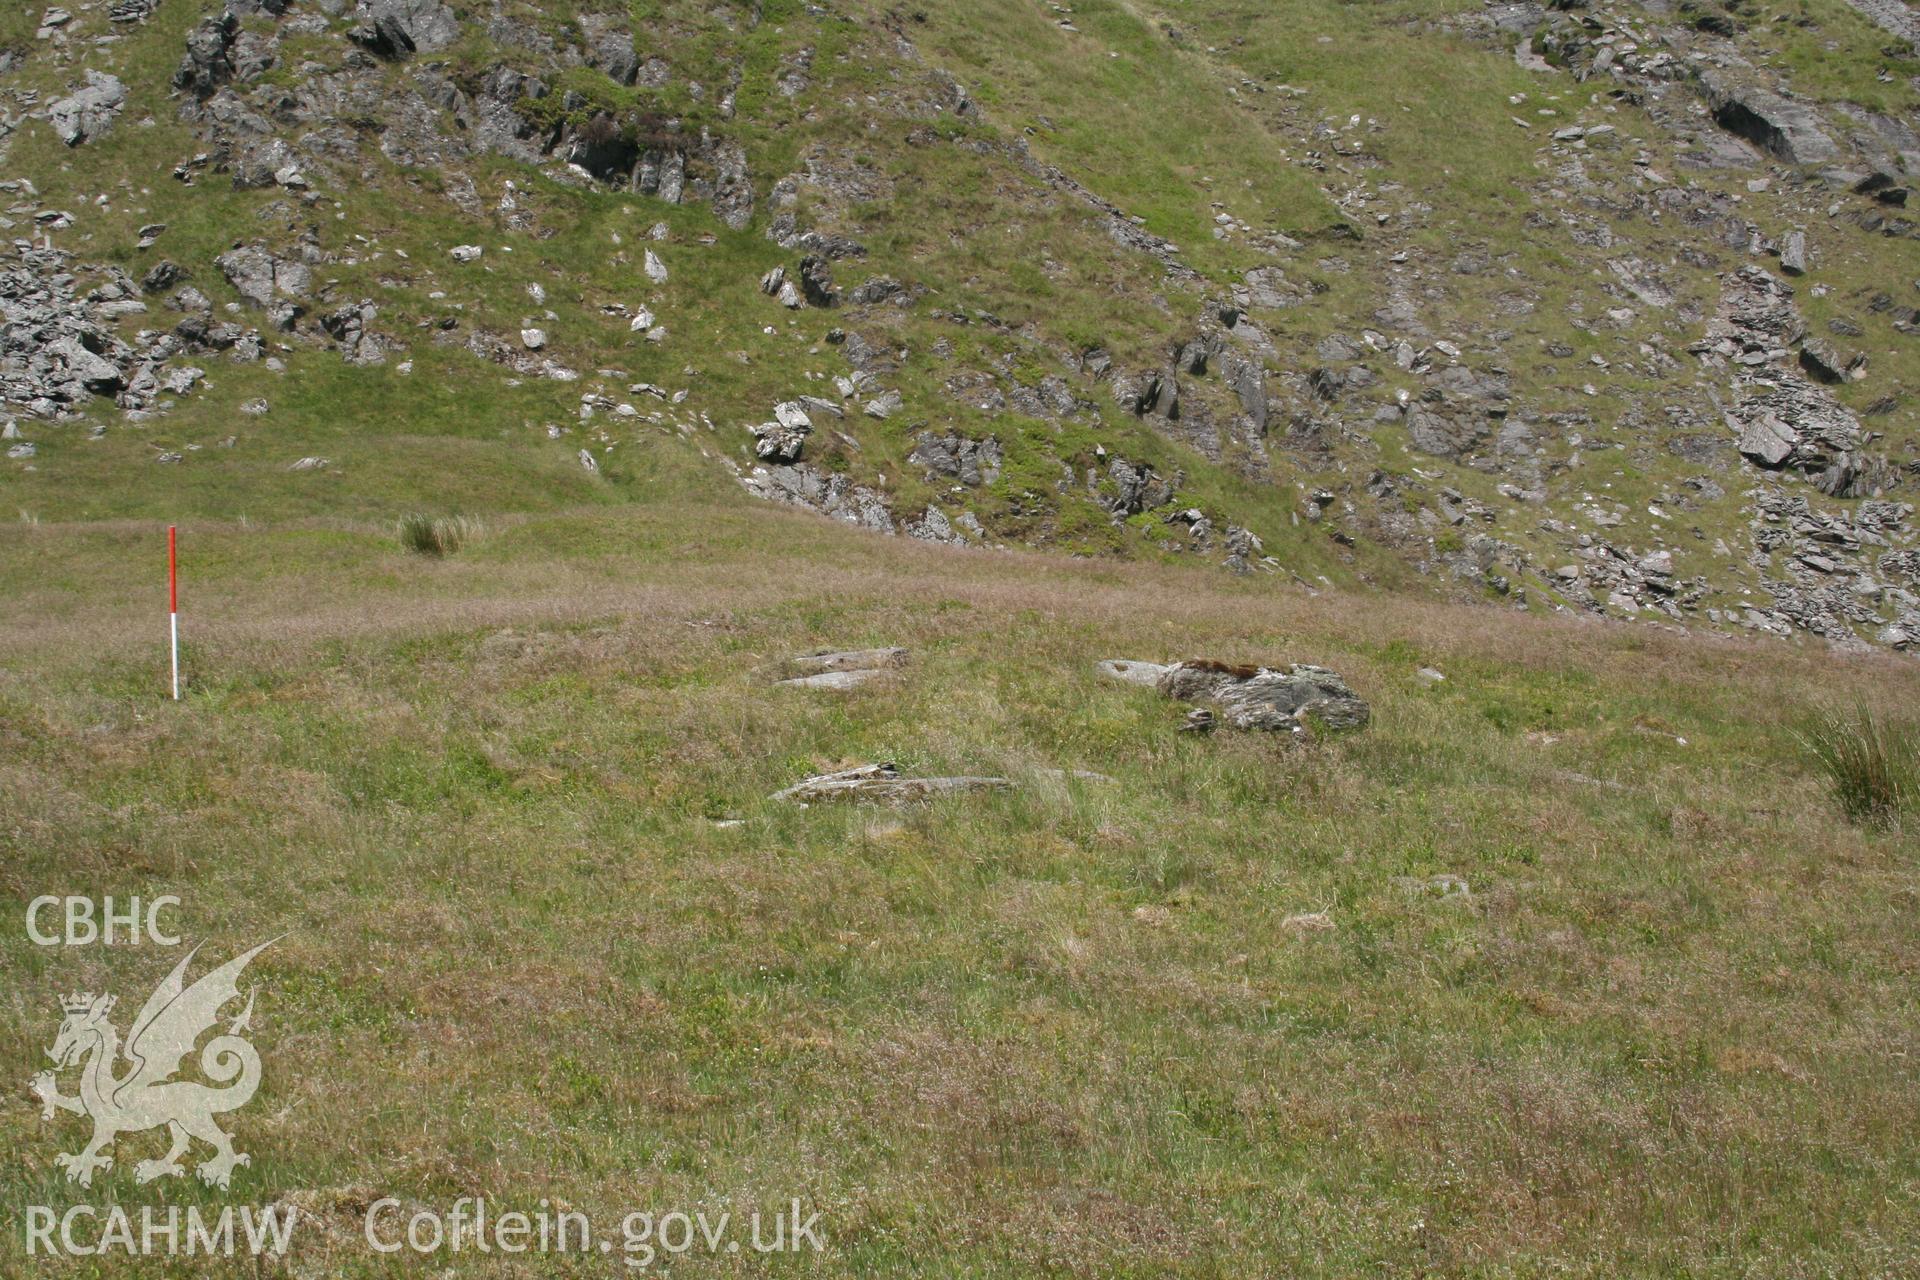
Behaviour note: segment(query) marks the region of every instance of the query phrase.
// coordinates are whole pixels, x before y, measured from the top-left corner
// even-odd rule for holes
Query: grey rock
[[[297,299],[305,297],[311,288],[311,269],[297,260],[279,258],[258,244],[234,248],[216,258],[216,264],[235,289],[244,297],[262,306],[270,304],[279,296]]]
[[[87,70],[85,86],[67,97],[54,102],[49,109],[49,120],[57,136],[70,148],[108,132],[124,105],[128,93],[124,84],[114,76]]]
[[[856,688],[886,675],[886,671],[875,669],[829,671],[785,679],[776,682],[779,687],[786,687],[842,691]]]
[[[856,527],[879,533],[894,534],[899,531],[885,495],[871,488],[856,484],[843,474],[825,472],[809,462],[760,466],[741,478],[742,487],[757,497],[811,510]]]
[[[459,37],[459,22],[451,9],[437,0],[361,0],[354,14],[355,24],[349,34],[351,39],[377,56],[401,60],[417,52],[437,52],[453,44]]]
[[[1781,247],[1780,254],[1780,263],[1782,271],[1791,275],[1800,275],[1806,272],[1808,264],[1807,241],[1805,233],[1797,230],[1787,236]]]
[[[142,290],[149,292],[162,292],[171,288],[185,277],[185,272],[175,263],[163,260],[148,271],[141,281]]]
[[[791,666],[803,672],[824,673],[894,668],[904,665],[908,657],[908,650],[902,647],[891,647],[832,652],[804,655],[791,659]]]
[[[941,435],[928,432],[920,435],[907,461],[923,468],[931,475],[943,476],[971,487],[993,483],[999,476],[1004,456],[1002,447],[997,439],[975,441],[952,432]]]
[[[893,277],[879,276],[868,280],[852,289],[848,295],[849,301],[856,305],[871,305],[898,298],[904,299],[907,293],[906,287]]]
[[[338,343],[344,361],[353,366],[369,366],[382,363],[390,350],[397,345],[375,333],[371,327],[377,316],[377,309],[371,299],[363,299],[357,303],[341,307],[321,318],[321,328]]]
[[[1162,674],[1156,685],[1163,694],[1182,702],[1214,702],[1226,723],[1240,729],[1283,732],[1304,736],[1310,724],[1333,731],[1363,727],[1370,718],[1370,708],[1335,672],[1316,666],[1295,663],[1284,670],[1194,660],[1176,664]]]
[[[894,804],[929,800],[949,795],[1008,790],[1012,785],[1007,778],[963,776],[916,778],[904,776],[894,764],[876,763],[811,777],[773,794],[772,799],[802,803],[841,801]]]
[[[620,85],[634,85],[641,65],[635,50],[631,30],[626,22],[608,15],[586,14],[579,17],[579,24],[586,39],[587,62]]]
[[[816,255],[809,255],[803,258],[799,266],[799,283],[806,301],[811,305],[824,308],[833,307],[837,301],[837,293],[832,278],[830,264],[827,259]]]
[[[1840,150],[1823,128],[1816,110],[1802,102],[1792,101],[1755,84],[1738,83],[1712,72],[1701,76],[1713,118],[1724,129],[1748,141],[1779,160],[1796,165],[1817,165],[1838,158]]]
[[[1162,677],[1172,669],[1170,665],[1134,660],[1105,660],[1096,664],[1096,670],[1105,677],[1128,683],[1147,686],[1157,686]]]
[[[204,18],[187,37],[187,53],[172,79],[173,86],[201,100],[209,98],[222,86],[233,80],[235,74],[231,54],[239,29],[238,17],[230,9]]]
[[[749,428],[754,437],[754,454],[763,461],[785,465],[800,461],[806,438],[812,430],[803,417],[798,424],[790,425],[780,422],[763,423]]]

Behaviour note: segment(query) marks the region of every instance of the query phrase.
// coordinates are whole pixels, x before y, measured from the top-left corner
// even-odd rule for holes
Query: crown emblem
[[[90,993],[83,992],[71,994],[62,998],[61,1003],[63,1010],[70,1014],[87,1012],[92,1007],[95,997]],[[104,1014],[112,1008],[115,998],[111,996],[106,996],[101,1010]]]

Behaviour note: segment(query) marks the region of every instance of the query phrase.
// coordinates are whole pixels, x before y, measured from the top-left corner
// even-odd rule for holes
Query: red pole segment
[[[172,699],[178,702],[180,695],[178,641],[177,577],[177,527],[169,525],[168,534],[169,586],[170,648],[172,683],[171,687]]]

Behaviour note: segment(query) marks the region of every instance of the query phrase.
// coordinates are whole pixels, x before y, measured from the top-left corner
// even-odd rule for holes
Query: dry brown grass
[[[529,520],[452,559],[407,557],[377,528],[189,529],[190,699],[161,701],[150,575],[105,553],[149,540],[131,527],[11,530],[0,536],[0,578],[28,604],[0,622],[0,838],[5,892],[176,890],[214,950],[288,928],[261,972],[271,1083],[241,1135],[262,1156],[240,1196],[366,1185],[414,1199],[556,1196],[592,1210],[801,1196],[827,1209],[833,1274],[1232,1273],[1809,1273],[1917,1257],[1905,1164],[1920,1103],[1903,1056],[1918,1051],[1911,852],[1840,818],[1791,738],[1806,706],[1868,689],[1889,709],[1920,706],[1920,680],[1898,661],[1231,580],[1217,574],[942,550],[864,537],[796,516],[623,512]],[[1198,656],[1229,662],[1324,661],[1373,701],[1370,728],[1299,751],[1240,735],[1178,735],[1179,708],[1092,675],[1095,658]],[[1013,796],[880,814],[772,807],[763,796],[813,767],[891,756],[912,768],[999,770],[1023,782]],[[133,992],[169,961],[151,950],[49,954],[1,938],[21,988],[0,1070],[28,1075],[52,993],[78,984]],[[913,658],[890,685],[833,699],[768,686],[782,659],[821,645],[906,644]],[[48,1168],[58,1138],[19,1110],[0,1129],[28,1158],[9,1191],[19,1204],[72,1196]],[[1471,881],[1465,899],[1403,888],[1444,871]],[[1045,768],[1095,768],[1113,783],[1064,783]],[[1284,929],[1301,912],[1326,912],[1331,931]]]

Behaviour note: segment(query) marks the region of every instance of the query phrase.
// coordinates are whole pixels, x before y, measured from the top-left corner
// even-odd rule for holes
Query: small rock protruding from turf
[[[844,770],[814,776],[773,794],[772,799],[802,803],[841,800],[888,804],[927,800],[949,795],[1006,790],[1013,784],[1006,778],[963,776],[913,778],[902,775],[897,766],[890,763],[871,763]]]
[[[854,688],[886,675],[905,664],[908,650],[896,647],[841,651],[804,655],[791,660],[790,666],[801,674],[776,682],[784,687],[842,690]]]

